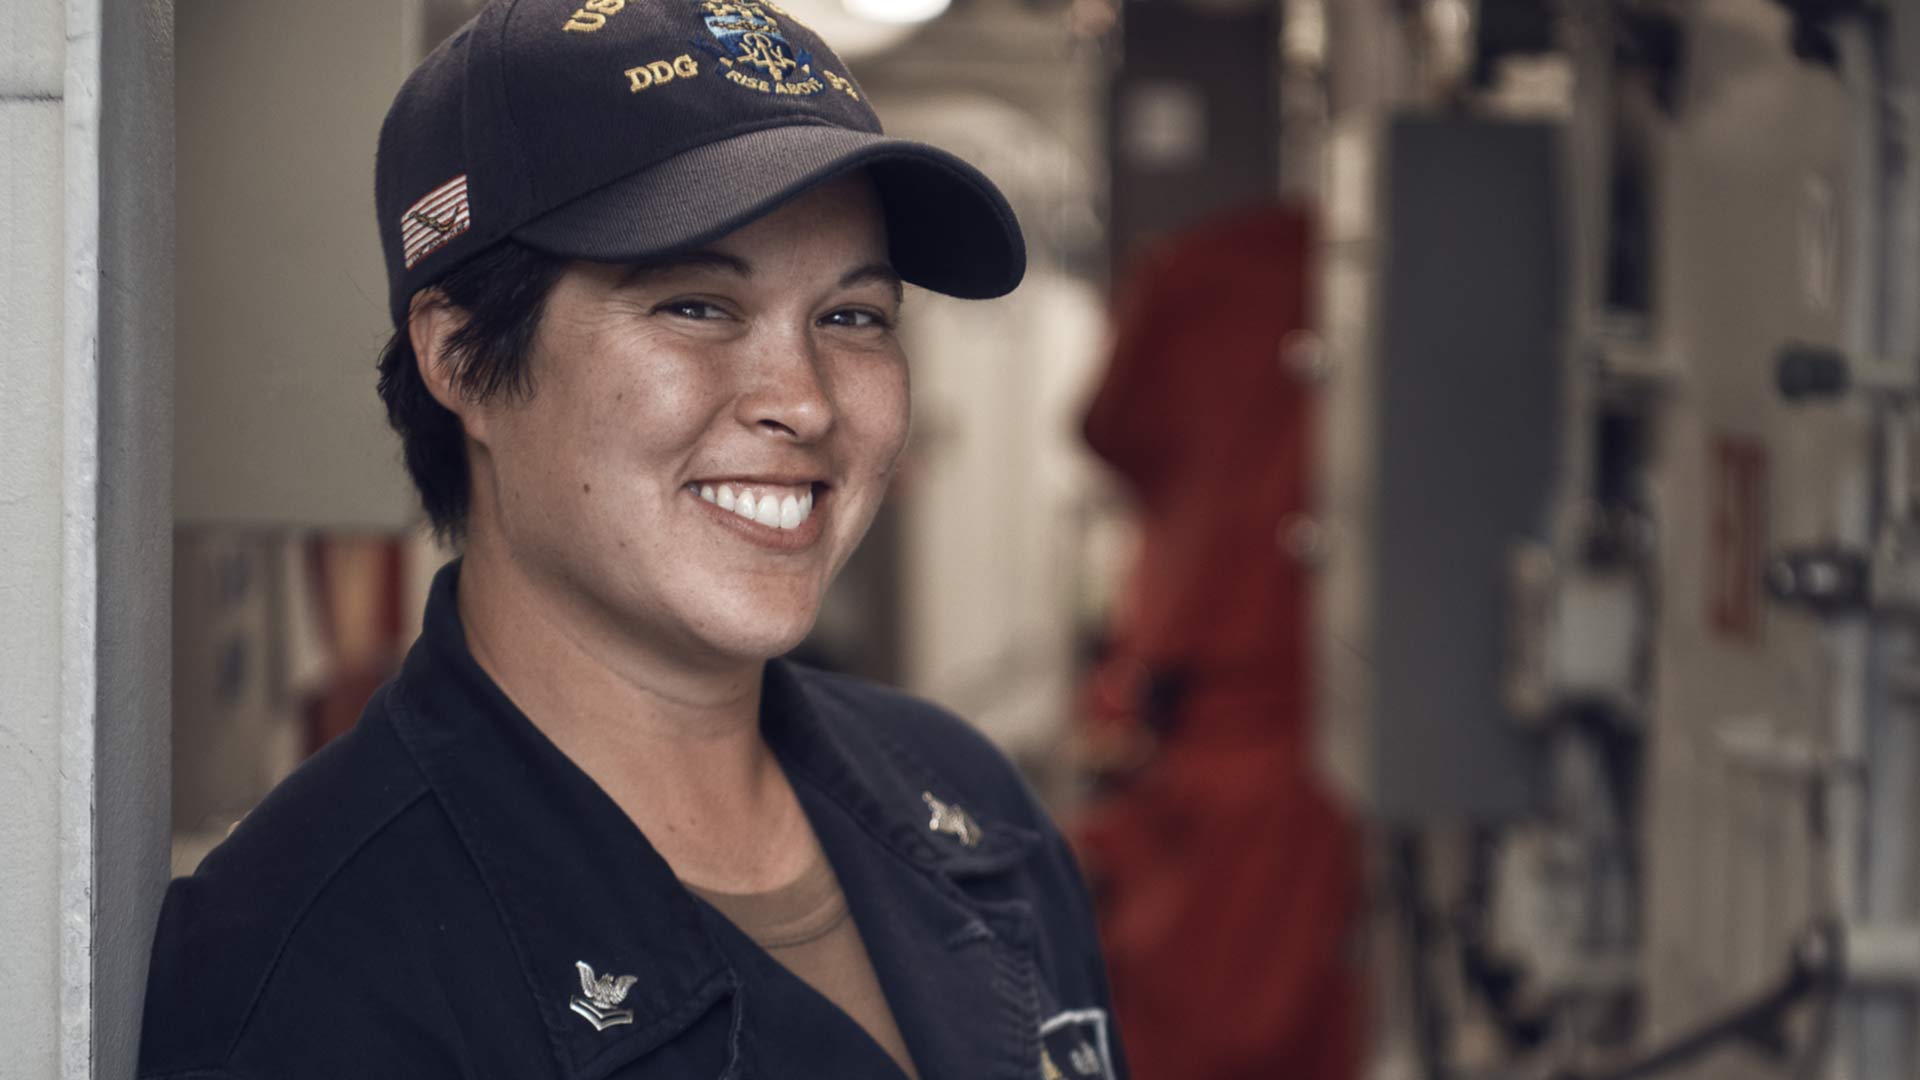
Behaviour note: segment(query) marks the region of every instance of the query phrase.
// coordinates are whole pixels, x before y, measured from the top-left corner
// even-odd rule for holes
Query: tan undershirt
[[[867,951],[829,862],[818,849],[813,863],[795,881],[767,892],[744,894],[720,893],[689,885],[689,889],[699,895],[784,966],[848,1014],[876,1041],[910,1078],[919,1080],[907,1047],[885,999]]]

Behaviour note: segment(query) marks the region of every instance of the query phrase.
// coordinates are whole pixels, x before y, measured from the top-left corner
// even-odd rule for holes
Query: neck
[[[475,535],[464,554],[457,602],[469,649],[478,664],[527,717],[626,812],[678,876],[695,884],[727,891],[756,891],[783,883],[803,866],[813,839],[780,766],[762,738],[758,724],[764,662],[698,669],[628,636],[589,601],[557,583],[534,578],[483,535]]]

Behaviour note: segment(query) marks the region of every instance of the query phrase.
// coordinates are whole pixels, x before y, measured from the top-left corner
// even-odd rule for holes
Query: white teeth
[[[756,523],[785,530],[796,529],[806,522],[812,513],[815,501],[811,486],[801,488],[797,494],[783,494],[773,490],[757,496],[752,489],[742,488],[737,492],[730,484],[710,485],[689,486],[702,499]]]
[[[757,505],[754,520],[763,525],[770,526],[778,526],[780,519],[780,501],[777,495],[770,493],[761,497]]]

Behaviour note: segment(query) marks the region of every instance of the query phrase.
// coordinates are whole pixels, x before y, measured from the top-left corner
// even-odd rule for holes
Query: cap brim
[[[869,169],[882,201],[894,267],[905,281],[948,295],[972,299],[994,298],[1014,290],[1025,273],[1025,241],[1010,205],[989,179],[959,157],[923,143],[822,125],[795,125],[763,129],[706,144],[591,192],[513,231],[513,238],[531,247],[558,256],[614,262],[654,258],[701,246],[734,231],[815,186],[856,169]]]

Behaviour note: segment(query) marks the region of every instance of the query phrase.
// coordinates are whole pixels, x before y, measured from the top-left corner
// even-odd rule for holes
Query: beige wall
[[[342,528],[396,528],[410,522],[416,511],[375,388],[374,362],[389,330],[384,269],[373,210],[373,162],[380,121],[419,48],[420,3],[415,0],[329,0],[325,4],[251,0],[187,0],[178,10],[178,422],[176,440],[177,519],[187,523],[277,524]]]

